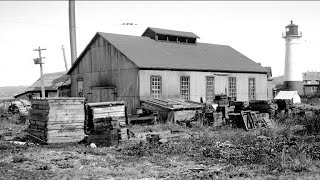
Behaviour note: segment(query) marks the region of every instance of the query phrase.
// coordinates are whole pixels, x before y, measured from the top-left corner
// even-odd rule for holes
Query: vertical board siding
[[[215,94],[223,94],[228,93],[228,77],[236,77],[237,100],[242,101],[248,101],[248,81],[249,77],[254,77],[256,80],[256,96],[258,100],[267,100],[267,74],[239,73],[230,73],[229,72],[227,76],[215,75],[220,73],[212,72],[204,72],[182,71],[170,71],[148,70],[139,70],[140,82],[140,97],[151,97],[150,90],[150,76],[161,76],[162,80],[162,97],[167,98],[180,97],[180,76],[190,76],[190,100],[194,101],[199,102],[201,97],[206,101],[206,77],[211,76],[215,78],[214,84],[215,90],[214,88]]]
[[[135,112],[135,108],[139,105],[139,86],[138,79],[139,79],[137,66],[117,49],[108,42],[102,38],[98,37],[82,58],[75,69],[71,74],[72,85],[71,86],[71,95],[76,98],[77,94],[77,78],[82,77],[83,79],[84,92],[83,93],[85,98],[90,101],[93,100],[92,95],[92,87],[104,87],[111,86],[117,88],[117,96],[116,101],[125,101],[128,108],[129,113]],[[111,98],[110,94],[106,93],[102,93],[101,95],[106,97],[101,97],[98,99],[106,100]],[[79,71],[76,70],[78,67]]]

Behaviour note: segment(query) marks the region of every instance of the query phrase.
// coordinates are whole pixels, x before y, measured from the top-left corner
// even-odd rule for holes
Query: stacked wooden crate
[[[85,136],[83,128],[84,128],[84,121],[85,117],[84,108],[84,98],[69,98],[57,98],[35,99],[31,100],[32,107],[29,111],[29,123],[28,132],[32,138],[48,143],[53,143],[76,142],[81,141]]]
[[[213,126],[215,127],[222,126],[224,122],[223,123],[222,112],[214,112],[213,115],[214,119],[214,123]]]
[[[115,102],[110,102],[88,103],[86,110],[87,111],[86,122],[86,132],[88,135],[88,143],[94,143],[101,146],[111,146],[118,145],[120,139],[128,139],[128,135],[126,125],[126,120],[127,118],[126,113],[126,109],[123,101],[119,101]]]

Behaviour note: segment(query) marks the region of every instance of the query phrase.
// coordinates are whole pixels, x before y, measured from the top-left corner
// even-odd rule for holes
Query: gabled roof
[[[70,76],[65,73],[67,72],[64,71],[62,72],[48,73],[43,75],[44,79],[44,82],[45,90],[57,90],[60,86],[65,85],[69,83],[69,84],[71,83],[69,78]],[[35,82],[29,87],[28,87],[27,91],[41,91],[41,78],[40,78]]]
[[[274,99],[290,100],[294,101],[292,102],[295,103],[300,103],[301,101],[301,99],[297,91],[280,91]]]
[[[299,96],[297,91],[280,91],[274,99],[289,99],[289,100],[293,98],[295,97],[293,96]]]
[[[70,74],[96,39],[100,36],[114,46],[137,65],[139,69],[160,69],[183,70],[208,71],[225,72],[261,73],[266,75],[267,70],[241,53],[229,46],[225,45],[210,44],[204,43],[190,44],[156,41],[147,37],[125,35],[106,33],[98,32],[77,59],[68,72]]]
[[[179,31],[172,30],[162,29],[158,28],[148,27],[142,35],[143,36],[144,36],[146,32],[150,30],[158,34],[169,35],[184,37],[199,38],[198,36],[191,32]]]

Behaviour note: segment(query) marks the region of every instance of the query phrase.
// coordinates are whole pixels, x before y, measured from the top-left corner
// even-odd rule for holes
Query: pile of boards
[[[128,139],[128,129],[126,128],[127,116],[126,109],[125,105],[123,101],[118,101],[114,102],[110,102],[88,103],[86,106],[86,114],[85,127],[85,131],[88,136],[87,143],[94,143],[99,146],[113,146],[118,145],[120,139]]]
[[[74,142],[78,142],[82,140],[85,136],[83,128],[84,128],[84,118],[85,120],[84,104],[85,98],[69,98],[61,98],[31,99],[31,105],[32,109],[29,110],[29,121],[30,123],[27,132],[29,133],[30,137],[36,140],[47,143],[57,143]]]
[[[267,113],[260,113],[257,111],[253,111],[247,110],[249,111],[240,111],[240,113],[229,113],[228,115],[232,125],[235,127],[240,128],[242,128],[246,130],[254,129],[258,127],[266,127],[273,128],[276,126],[272,119],[269,119],[269,114]]]

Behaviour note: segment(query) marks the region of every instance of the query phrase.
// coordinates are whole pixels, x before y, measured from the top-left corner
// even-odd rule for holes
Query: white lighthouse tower
[[[294,91],[298,91],[299,95],[303,93],[303,88],[302,71],[300,66],[299,65],[299,60],[301,63],[300,54],[299,56],[300,48],[300,44],[299,40],[302,36],[302,33],[298,31],[298,26],[296,25],[291,21],[291,23],[290,24],[286,26],[286,32],[282,35],[285,40],[286,44],[285,58],[285,62],[284,83],[284,90]]]

